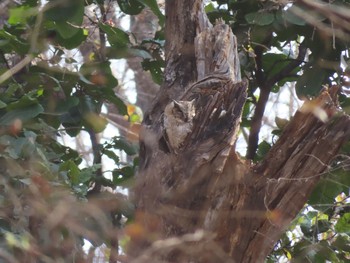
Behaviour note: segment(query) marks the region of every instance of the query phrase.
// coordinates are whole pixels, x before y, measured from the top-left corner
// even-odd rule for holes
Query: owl
[[[196,114],[195,106],[194,104],[194,100],[190,101],[176,101],[174,100],[168,104],[165,108],[164,113],[164,127],[168,143],[172,150],[177,153],[182,144],[189,133],[191,133],[193,126],[193,120]]]

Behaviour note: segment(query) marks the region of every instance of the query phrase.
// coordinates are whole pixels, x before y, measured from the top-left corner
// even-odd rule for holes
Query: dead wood
[[[214,26],[210,25],[202,9],[201,1],[168,1],[166,6],[167,18],[167,38],[165,82],[151,110],[146,114],[140,136],[140,167],[134,194],[138,210],[134,225],[143,230],[130,241],[129,254],[139,262],[263,262],[283,232],[304,205],[311,191],[343,144],[350,136],[350,120],[348,116],[338,111],[336,101],[325,90],[312,105],[326,114],[328,119],[324,124],[311,109],[298,111],[277,142],[263,161],[253,166],[240,159],[234,151],[243,106],[245,101],[247,85],[240,75],[236,40],[229,27],[220,21]],[[198,236],[198,230],[204,231]]]

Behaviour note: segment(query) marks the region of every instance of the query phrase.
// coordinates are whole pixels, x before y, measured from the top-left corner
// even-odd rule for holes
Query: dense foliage
[[[128,227],[122,236],[121,231],[133,217],[133,206],[124,195],[101,191],[106,187],[113,190],[128,188],[137,168],[137,143],[128,141],[125,135],[115,136],[104,142],[99,140],[98,134],[104,131],[108,124],[103,108],[113,111],[131,123],[140,122],[140,116],[120,93],[118,82],[110,67],[113,61],[137,56],[141,58],[143,69],[150,72],[155,83],[162,83],[164,37],[164,15],[156,0],[92,0],[86,1],[52,0],[44,3],[34,0],[6,1],[0,15],[0,163],[0,257],[9,262],[24,262],[24,259],[43,262],[84,262],[98,247],[112,263],[118,255],[118,247],[125,247],[128,235],[138,236],[143,230]],[[247,158],[257,161],[263,157],[274,140],[259,142],[259,134],[269,94],[281,92],[281,86],[290,85],[301,100],[316,96],[324,86],[339,86],[340,107],[347,111],[350,105],[348,76],[350,67],[348,14],[343,11],[350,8],[350,1],[340,0],[329,2],[297,1],[289,4],[276,1],[236,0],[220,0],[208,2],[205,8],[210,20],[222,19],[231,26],[238,40],[242,75],[249,80],[249,94],[242,121],[242,132],[247,134]],[[325,174],[299,216],[278,243],[267,261],[272,262],[293,259],[297,262],[344,262],[350,259],[350,213],[349,198],[350,176],[348,171],[350,146],[346,144],[341,155],[335,156],[329,172]],[[138,42],[117,23],[119,14],[134,16],[140,14],[144,8],[150,8],[160,23],[154,38]],[[63,137],[69,136],[75,138],[82,135],[91,147],[90,162],[84,159],[83,153],[63,143]],[[83,250],[84,239],[92,243],[91,253]],[[101,158],[111,159],[113,167],[105,168]],[[277,123],[273,135],[278,136],[283,126]],[[311,105],[309,110],[322,117]]]

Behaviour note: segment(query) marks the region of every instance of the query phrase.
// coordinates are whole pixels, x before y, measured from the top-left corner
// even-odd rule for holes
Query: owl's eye
[[[186,115],[184,111],[185,110],[183,106],[179,103],[175,101],[174,100],[174,105],[173,109],[172,113],[173,111],[174,116],[180,119],[185,121],[186,117]]]

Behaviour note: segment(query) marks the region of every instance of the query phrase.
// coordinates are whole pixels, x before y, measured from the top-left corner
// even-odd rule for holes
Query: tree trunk
[[[133,227],[139,230],[132,238],[128,252],[135,262],[262,262],[272,249],[282,233],[305,204],[312,189],[346,140],[350,137],[350,117],[337,112],[336,98],[325,91],[310,105],[298,111],[263,161],[254,165],[239,158],[234,149],[243,106],[245,102],[247,86],[246,81],[241,80],[236,41],[229,26],[220,21],[212,27],[202,9],[202,0],[167,0],[166,5],[166,59],[165,80],[151,110],[146,114],[140,136],[140,167],[134,192],[137,212]],[[314,113],[315,108],[327,115],[329,120],[324,124]]]
[[[136,105],[140,107],[143,112],[149,109],[150,104],[159,90],[159,85],[154,83],[149,72],[144,71],[141,65],[141,58],[136,57],[134,58],[129,58],[127,61],[129,68],[133,70],[134,74],[134,80],[137,92],[137,98]],[[141,13],[131,18],[131,24],[130,29],[131,33],[135,36],[137,43],[141,43],[143,40],[153,38],[156,32],[158,26],[158,22],[157,18],[149,8],[145,8]]]

